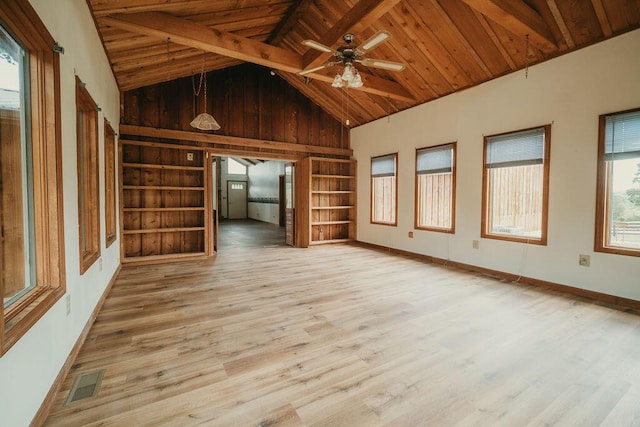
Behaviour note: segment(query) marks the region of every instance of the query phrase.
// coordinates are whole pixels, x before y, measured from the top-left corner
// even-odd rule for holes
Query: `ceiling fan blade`
[[[393,71],[401,71],[405,69],[405,64],[389,61],[377,59],[364,58],[366,59],[355,60],[358,62],[367,67],[376,68]]]
[[[385,31],[380,31],[371,37],[361,44],[358,48],[363,54],[373,49],[391,38],[391,34]]]
[[[305,75],[313,73],[322,69],[328,68],[332,66],[337,64],[337,62],[330,62],[323,65],[308,69],[303,70],[298,73],[300,75]]]
[[[301,43],[306,46],[322,52],[329,53],[334,53],[334,50],[323,44],[319,42],[312,40],[303,40]]]

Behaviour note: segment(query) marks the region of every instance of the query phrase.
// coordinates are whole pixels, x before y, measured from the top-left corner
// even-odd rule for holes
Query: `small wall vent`
[[[67,398],[65,404],[65,406],[95,397],[98,391],[104,374],[104,370],[103,370],[82,374],[76,378]]]

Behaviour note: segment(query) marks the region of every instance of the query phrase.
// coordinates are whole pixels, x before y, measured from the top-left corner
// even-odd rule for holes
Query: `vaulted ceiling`
[[[640,0],[286,0],[87,0],[120,88],[124,91],[196,74],[233,66],[246,61],[270,68],[340,121],[349,118],[352,126],[362,124],[406,108],[429,101],[640,27]],[[332,79],[343,67],[337,66],[309,74],[307,79],[297,74],[301,70],[323,64],[332,57],[300,44],[304,39],[313,39],[335,49],[342,44],[343,33],[355,33],[356,45],[382,30],[389,32],[393,38],[370,52],[369,57],[406,63],[406,69],[399,72],[385,71],[358,66],[364,82],[364,88],[344,90],[331,87]]]

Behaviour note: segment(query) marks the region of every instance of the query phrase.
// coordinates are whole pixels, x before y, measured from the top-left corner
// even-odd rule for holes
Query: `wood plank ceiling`
[[[252,62],[274,70],[283,78],[338,120],[350,119],[351,126],[356,126],[384,116],[449,94],[640,27],[640,0],[286,0],[87,0],[120,88],[125,91],[200,73],[203,67],[207,71],[217,70],[246,62]],[[332,57],[303,46],[301,40],[314,39],[334,48],[341,45],[343,33],[350,32],[356,34],[356,45],[382,29],[391,33],[392,39],[366,56],[406,63],[406,70],[399,72],[384,71],[358,66],[364,81],[363,89],[334,89],[330,83],[342,67],[337,66],[311,74],[307,80],[296,73],[300,70],[323,63]]]

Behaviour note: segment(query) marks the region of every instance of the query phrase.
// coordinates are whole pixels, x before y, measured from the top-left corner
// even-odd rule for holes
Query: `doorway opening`
[[[248,158],[216,156],[212,157],[212,193],[214,247],[216,252],[245,247],[266,247],[283,246],[287,244],[293,245],[293,164],[283,160],[267,160]]]

